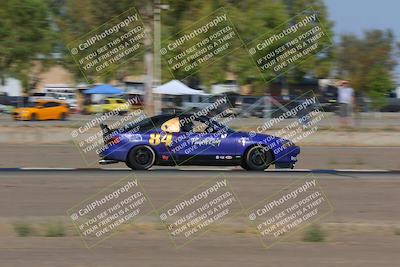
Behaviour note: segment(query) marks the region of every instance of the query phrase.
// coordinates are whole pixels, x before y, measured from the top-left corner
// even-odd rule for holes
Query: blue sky
[[[362,34],[363,31],[367,29],[391,29],[395,34],[398,40],[400,41],[400,0],[325,0],[329,13],[330,19],[334,21],[335,23],[334,29],[336,34],[347,33],[353,33]]]
[[[325,0],[325,3],[328,9],[330,20],[334,21],[335,40],[338,40],[338,35],[346,33],[354,33],[360,36],[362,36],[363,31],[370,29],[391,29],[395,36],[397,41],[400,42],[400,0]],[[397,66],[396,73],[400,74],[400,66]]]

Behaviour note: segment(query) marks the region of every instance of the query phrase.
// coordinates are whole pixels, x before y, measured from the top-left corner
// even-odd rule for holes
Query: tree
[[[312,7],[317,12],[319,21],[323,26],[326,34],[319,43],[327,49],[320,53],[311,56],[305,61],[295,66],[290,72],[290,81],[295,82],[302,80],[305,74],[311,74],[316,77],[326,77],[330,73],[332,61],[332,49],[328,48],[332,44],[330,40],[333,34],[332,29],[332,23],[328,21],[326,8],[322,0],[287,0],[280,1],[262,0],[230,1],[226,0],[186,1],[172,1],[171,8],[165,16],[165,24],[164,25],[168,32],[166,38],[172,36],[192,23],[209,14],[220,7],[224,7],[244,43],[248,44],[267,33],[271,33],[279,27],[285,28],[289,25],[288,21],[293,23],[303,18],[300,16],[295,16]],[[255,94],[261,94],[265,93],[266,87],[265,81],[258,68],[249,54],[245,46],[200,70],[200,71],[194,75],[206,85],[217,82],[221,82],[225,80],[225,75],[227,71],[234,73],[238,79],[240,85],[251,81]],[[270,79],[277,78],[274,74]]]
[[[323,27],[323,31],[326,35],[318,41],[319,46],[323,47],[323,50],[313,55],[290,71],[288,79],[292,84],[302,80],[306,74],[311,74],[311,76],[318,78],[325,78],[329,76],[334,62],[333,33],[333,22],[328,19],[328,12],[323,0],[282,0],[286,5],[290,18],[292,18],[304,11],[313,12],[317,13],[318,25]],[[297,20],[298,21],[302,19],[301,15]]]
[[[232,7],[231,10],[233,21],[243,41],[247,44],[267,33],[271,32],[284,22],[288,20],[289,16],[285,6],[281,1],[251,1],[240,2]],[[261,95],[265,93],[266,89],[265,81],[260,71],[246,49],[235,51],[231,64],[231,68],[238,78],[239,84],[252,84],[253,94]]]
[[[133,7],[137,9],[144,22],[148,24],[150,19],[146,17],[148,12],[147,8],[152,3],[147,0],[137,1],[133,2],[129,0],[111,1],[81,0],[47,0],[53,13],[60,37],[58,43],[62,50],[64,58],[62,63],[68,70],[72,72],[77,80],[93,82],[98,81],[108,82],[110,80],[115,79],[119,80],[128,75],[137,74],[144,74],[143,59],[131,59],[125,64],[121,64],[117,69],[108,71],[99,77],[93,74],[86,72],[86,80],[80,70],[70,53],[67,46],[72,42],[78,39],[84,35],[94,30]]]
[[[35,83],[35,77],[32,77],[31,71],[33,67],[33,62],[39,58],[44,59],[52,50],[52,31],[48,7],[45,2],[38,0],[10,0],[8,1],[2,1],[2,5],[0,8],[0,77],[2,84],[7,77],[15,77],[21,81],[25,92],[32,88],[29,86]]]
[[[354,35],[345,35],[341,36],[341,40],[337,48],[337,67],[338,77],[342,79],[348,79],[356,91],[364,92],[376,102],[377,107],[382,105],[385,94],[392,89],[394,85],[392,77],[393,72],[396,62],[394,57],[396,48],[393,34],[388,30],[384,31],[380,30],[371,30],[365,32],[363,37],[358,37]]]
[[[163,39],[174,36],[190,25],[209,15],[214,11],[222,7],[224,8],[242,40],[239,39],[235,40],[234,47],[238,49],[214,61],[201,69],[190,77],[191,79],[200,80],[202,84],[207,85],[214,83],[225,81],[227,72],[231,72],[237,77],[240,84],[246,83],[251,79],[254,85],[258,85],[259,91],[265,91],[265,83],[259,71],[242,42],[247,43],[253,40],[263,34],[273,29],[287,19],[287,15],[284,5],[279,1],[261,0],[231,1],[225,0],[187,1],[181,0],[179,1],[170,1],[170,9],[163,15]],[[164,69],[164,77],[171,77],[167,69]]]
[[[326,10],[321,0],[302,0],[291,3],[285,3],[288,1],[272,0],[245,0],[241,1],[231,0],[171,0],[162,2],[169,5],[169,9],[161,12],[162,20],[162,40],[174,37],[184,29],[222,7],[227,11],[230,18],[242,40],[237,39],[235,46],[240,48],[203,68],[189,77],[193,81],[198,81],[206,85],[224,81],[227,72],[234,73],[238,78],[239,83],[243,84],[251,80],[261,94],[265,91],[266,83],[242,42],[248,43],[271,31],[286,21],[291,17],[311,6],[319,12],[319,18],[322,22],[326,22]],[[120,14],[133,6],[137,8],[144,19],[144,24],[151,25],[152,17],[146,16],[149,0],[133,1],[126,0],[118,1],[72,0],[49,0],[53,6],[59,6],[54,9],[57,14],[57,25],[61,32],[63,46],[94,29],[111,18]],[[299,68],[298,76],[302,76],[306,73],[313,72],[322,77],[330,70],[330,58],[314,56]],[[143,60],[136,60],[118,68],[106,78],[110,79],[120,76],[143,72]],[[78,74],[79,70],[68,51],[65,47],[65,65],[71,70]],[[171,74],[166,63],[162,61],[162,75],[164,81],[174,78]],[[331,24],[325,23],[329,33]],[[288,5],[294,8],[289,10]]]
[[[372,106],[375,110],[378,110],[384,106],[387,102],[387,93],[393,88],[394,84],[392,78],[390,74],[383,66],[379,65],[374,65],[370,70],[366,78],[366,91],[369,96],[373,99]]]

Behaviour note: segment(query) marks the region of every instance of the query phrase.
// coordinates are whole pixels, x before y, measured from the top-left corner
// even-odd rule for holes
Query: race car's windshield
[[[150,117],[137,122],[131,122],[119,129],[120,131],[118,132],[124,133],[129,132],[134,130],[135,132],[142,131],[148,131],[152,129],[154,129],[154,125]]]
[[[210,122],[215,125],[219,128],[220,128],[219,130],[223,129],[225,131],[228,133],[233,133],[236,131],[223,124],[213,119],[209,119]]]
[[[138,122],[136,121],[131,122],[119,129],[119,132],[123,133],[135,131],[133,132],[145,132],[156,129],[160,128],[161,124],[165,122],[165,120],[169,117],[161,116],[157,116],[150,118],[146,118]]]

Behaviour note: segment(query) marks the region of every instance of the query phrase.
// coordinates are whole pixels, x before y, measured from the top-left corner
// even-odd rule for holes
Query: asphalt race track
[[[223,171],[216,168],[212,171],[164,168],[156,168],[150,171],[136,172],[121,170],[30,170],[4,169],[0,171],[0,252],[1,266],[125,266],[129,264],[133,266],[203,266],[213,262],[218,262],[218,266],[244,266],[251,262],[253,266],[315,266],[316,262],[324,266],[397,266],[392,264],[400,261],[400,236],[393,233],[394,228],[400,220],[400,193],[400,173],[376,171],[371,173],[343,171],[329,172],[325,171],[261,172],[248,172],[236,170]],[[225,176],[246,209],[265,198],[284,188],[294,180],[312,175],[318,179],[322,188],[333,207],[333,212],[319,222],[328,232],[327,241],[320,243],[303,242],[299,237],[290,238],[267,249],[262,246],[257,235],[245,230],[249,226],[242,224],[239,219],[236,225],[225,225],[218,231],[210,231],[178,250],[173,246],[165,229],[144,227],[120,233],[88,250],[77,235],[68,235],[64,237],[15,237],[10,224],[20,221],[27,221],[40,224],[50,221],[62,221],[70,225],[70,220],[66,215],[66,211],[77,203],[122,178],[133,175],[139,179],[155,207],[161,207],[167,202],[189,191],[208,179]],[[148,220],[155,223],[158,218],[154,216]]]

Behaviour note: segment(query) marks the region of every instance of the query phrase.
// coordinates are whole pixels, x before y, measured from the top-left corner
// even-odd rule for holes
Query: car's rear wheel
[[[246,152],[241,165],[244,169],[248,170],[261,171],[266,169],[270,166],[273,161],[273,155],[271,151],[266,147],[262,146],[253,146]]]
[[[34,112],[31,116],[30,120],[32,121],[36,121],[37,119],[36,113],[35,115]]]
[[[146,170],[152,167],[155,161],[155,153],[154,151],[151,147],[147,146],[137,146],[130,150],[130,152],[129,152],[126,160],[126,164],[129,168],[137,170]]]

